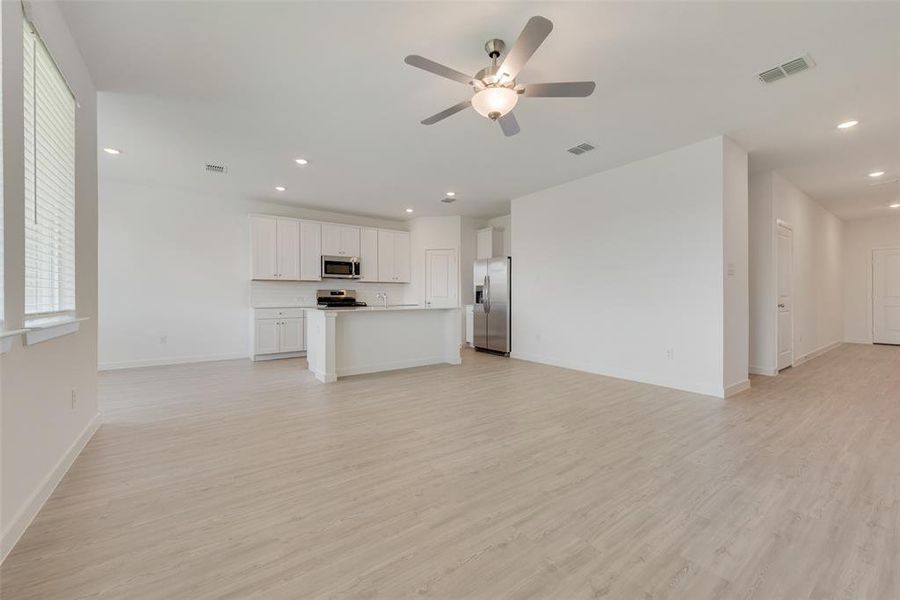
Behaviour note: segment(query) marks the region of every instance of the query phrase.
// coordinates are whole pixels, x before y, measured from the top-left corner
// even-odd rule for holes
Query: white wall
[[[779,174],[774,172],[772,179],[773,189],[772,193],[775,217],[788,225],[793,230],[793,275],[794,362],[797,362],[843,340],[843,296],[841,287],[843,222],[825,209]]]
[[[726,390],[736,391],[749,385],[748,373],[749,357],[749,285],[748,281],[749,259],[748,234],[748,157],[746,152],[726,136],[723,140],[723,210],[724,279],[724,385]]]
[[[847,221],[844,227],[843,272],[842,282],[844,306],[843,319],[845,342],[872,343],[872,250],[879,248],[900,248],[900,215],[894,215],[865,220]]]
[[[724,261],[727,253],[737,272],[746,274],[747,266],[738,264],[740,251],[728,254],[723,246],[725,189],[725,141],[721,136],[526,196],[512,201],[513,309],[513,355],[525,359],[719,396],[724,395]],[[560,303],[560,293],[579,302]]]
[[[11,351],[1,357],[0,374],[2,402],[0,440],[2,483],[0,494],[0,557],[7,554],[97,427],[97,171],[96,96],[94,86],[56,3],[40,2],[31,5],[31,19],[73,90],[79,105],[76,112],[75,207],[76,231],[76,300],[78,316],[89,317],[75,333],[26,347],[15,337]],[[24,233],[22,27],[21,5],[16,2],[2,2],[3,108],[4,237],[6,328],[15,329],[22,325],[24,310]],[[71,401],[73,392],[77,395],[74,409]]]
[[[775,224],[772,177],[773,172],[765,172],[749,177],[749,236],[750,254],[749,258],[750,272],[750,357],[749,361],[751,373],[774,375],[777,369],[776,355],[777,337],[776,305]]]
[[[751,212],[751,364],[754,372],[771,375],[776,373],[777,361],[776,279],[777,273],[775,230],[778,220],[790,227],[793,233],[793,277],[794,363],[800,362],[839,343],[843,338],[843,302],[842,277],[844,223],[776,172],[755,174],[750,180]]]
[[[143,186],[114,181],[102,181],[100,199],[100,301],[99,362],[101,369],[248,356],[251,342],[249,325],[250,305],[315,305],[315,289],[345,287],[346,283],[331,281],[297,283],[287,282],[250,282],[249,214],[254,212],[405,230],[407,223],[308,210],[287,205],[210,195],[173,188]],[[374,302],[374,291],[388,291],[391,302],[401,302],[406,284],[372,284],[353,282],[364,301]]]

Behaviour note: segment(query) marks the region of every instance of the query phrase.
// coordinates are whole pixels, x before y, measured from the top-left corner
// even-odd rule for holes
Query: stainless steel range
[[[321,289],[317,291],[317,307],[321,309],[349,309],[366,306],[365,302],[356,301],[356,290],[331,290]]]

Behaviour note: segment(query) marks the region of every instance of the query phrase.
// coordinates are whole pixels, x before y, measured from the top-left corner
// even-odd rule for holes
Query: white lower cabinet
[[[305,332],[305,321],[302,310],[298,308],[272,308],[270,309],[254,309],[254,323],[253,356],[254,360],[292,356],[306,351]]]

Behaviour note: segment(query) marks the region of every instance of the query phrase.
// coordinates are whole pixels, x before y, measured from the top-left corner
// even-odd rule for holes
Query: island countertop
[[[367,313],[374,312],[414,311],[420,311],[427,310],[431,311],[446,310],[454,310],[460,307],[431,307],[420,305],[388,305],[387,307],[375,305],[368,306],[337,308],[305,308],[306,311],[312,311],[341,314]]]

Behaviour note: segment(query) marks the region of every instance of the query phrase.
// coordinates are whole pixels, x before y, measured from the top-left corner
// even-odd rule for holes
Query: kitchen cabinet
[[[495,227],[487,227],[477,231],[477,259],[485,259],[502,256],[504,243],[503,236],[503,229]]]
[[[253,356],[255,361],[258,357],[267,358],[276,358],[282,355],[295,355],[306,350],[305,333],[305,319],[301,308],[286,308],[282,309],[255,309],[254,324]]]
[[[374,282],[379,281],[378,272],[378,230],[369,228],[362,228],[360,231],[360,251],[359,255],[360,261],[360,281]]]
[[[300,229],[298,220],[260,216],[255,216],[250,218],[251,224],[251,261],[252,269],[251,278],[258,280],[300,280]]]
[[[323,255],[330,256],[359,256],[360,252],[360,228],[346,225],[327,223],[322,223],[322,232],[321,251]]]
[[[316,281],[321,280],[321,258],[322,252],[321,245],[322,225],[316,222],[300,221],[300,279],[306,281]]]
[[[276,240],[277,236],[277,220],[272,217],[251,217],[250,221],[251,227],[251,237],[252,271],[251,275],[252,279],[275,279],[277,270],[276,262],[277,250]]]
[[[377,246],[378,254],[378,280],[384,282],[406,283],[410,281],[410,240],[408,232],[382,230],[378,230],[377,234],[378,242]]]
[[[300,280],[300,225],[298,221],[285,219],[276,219],[276,264],[277,268],[276,277],[280,280]]]

